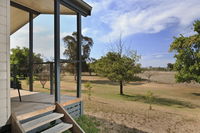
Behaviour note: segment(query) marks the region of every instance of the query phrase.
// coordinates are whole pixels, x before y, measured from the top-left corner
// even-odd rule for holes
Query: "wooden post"
[[[55,76],[54,74],[55,78],[55,102],[61,103],[60,102],[60,0],[54,0],[54,53],[55,67],[54,65],[55,72],[54,70]]]
[[[76,65],[77,71],[77,97],[80,98],[81,96],[81,75],[82,69],[81,65],[82,61],[81,56],[81,35],[82,37],[81,32],[81,14],[79,13],[77,13],[77,67]]]
[[[29,90],[32,91],[33,91],[33,14],[31,13],[29,13]]]

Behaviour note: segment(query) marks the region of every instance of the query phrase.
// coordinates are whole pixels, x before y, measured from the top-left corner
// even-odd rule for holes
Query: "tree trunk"
[[[120,81],[120,95],[121,95],[125,94],[123,92],[123,83],[124,82]]]
[[[89,70],[89,75],[92,76],[92,72],[93,71]]]
[[[74,74],[74,79],[76,82],[76,74]]]
[[[74,78],[75,82],[77,79],[77,75],[76,68],[74,68]]]
[[[152,107],[150,102],[149,110],[152,110]]]

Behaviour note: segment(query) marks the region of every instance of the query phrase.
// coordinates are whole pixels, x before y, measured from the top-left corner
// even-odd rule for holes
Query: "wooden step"
[[[63,122],[59,124],[54,126],[54,127],[48,129],[40,133],[61,133],[68,130],[68,129],[72,128],[73,125],[72,124],[64,123]]]
[[[58,113],[51,113],[51,114],[44,116],[41,117],[25,123],[23,124],[22,125],[23,129],[24,127],[25,132],[31,131],[32,130],[36,128],[49,123],[60,118],[64,116],[64,114]]]

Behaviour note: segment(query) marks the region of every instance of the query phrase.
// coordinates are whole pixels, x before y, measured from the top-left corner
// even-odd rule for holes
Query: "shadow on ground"
[[[188,102],[176,100],[177,99],[171,99],[165,98],[153,97],[152,104],[155,104],[169,106],[178,106],[180,108],[195,108],[200,106],[196,105],[195,105]],[[123,95],[122,97],[127,100],[132,101],[137,101],[141,102],[148,103],[148,101],[145,95]]]
[[[68,90],[66,89],[61,91],[65,92],[76,93],[78,91],[76,90]],[[87,93],[89,91],[87,90],[81,90],[82,93]]]
[[[104,119],[97,118],[92,116],[89,117],[94,118],[98,123],[99,121],[99,127],[101,131],[99,132],[106,133],[147,133],[147,132],[134,128],[127,127],[126,125],[118,124],[114,122],[109,121]]]
[[[144,82],[132,82],[127,84],[134,85],[142,85],[146,83]]]
[[[104,84],[110,85],[119,86],[119,83],[110,81],[108,80],[90,80],[89,82],[93,84],[99,84],[106,85]],[[146,83],[144,82],[129,82],[131,83],[127,83],[127,85],[141,85]],[[89,80],[82,80],[83,83],[85,83]],[[139,81],[147,81],[145,80],[136,80]]]
[[[193,94],[191,95],[200,96],[200,93],[191,93]]]
[[[89,82],[93,84],[102,84],[106,85],[104,84],[113,85],[118,85],[116,86],[120,85],[118,83],[107,80],[90,80]],[[87,82],[89,80],[82,80],[83,83]]]

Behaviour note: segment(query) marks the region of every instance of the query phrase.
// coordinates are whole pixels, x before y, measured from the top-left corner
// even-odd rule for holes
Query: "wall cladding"
[[[7,122],[10,116],[10,78],[9,80],[10,74],[10,64],[9,66],[10,58],[10,0],[0,0],[0,106],[1,104],[0,111],[0,127],[4,126]]]

